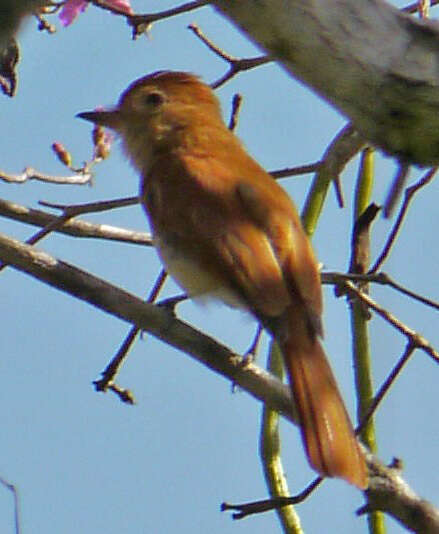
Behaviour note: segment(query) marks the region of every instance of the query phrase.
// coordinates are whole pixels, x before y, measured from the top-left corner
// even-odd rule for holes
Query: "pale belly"
[[[198,263],[183,255],[179,251],[175,251],[174,247],[169,247],[159,239],[155,239],[154,243],[159,256],[165,268],[179,286],[193,299],[201,302],[213,299],[219,300],[231,307],[247,309],[247,305],[234,293],[228,288],[224,287],[219,279],[200,267]]]

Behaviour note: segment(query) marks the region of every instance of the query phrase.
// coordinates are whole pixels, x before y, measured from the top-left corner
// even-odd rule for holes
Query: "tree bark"
[[[387,153],[409,162],[427,166],[439,164],[439,23],[417,19],[399,11],[382,0],[257,0],[212,0],[217,8],[296,78],[307,85],[352,121],[353,125],[367,140]]]

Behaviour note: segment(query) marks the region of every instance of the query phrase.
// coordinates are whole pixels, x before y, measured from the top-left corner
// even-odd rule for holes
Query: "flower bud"
[[[52,149],[61,163],[70,168],[72,164],[72,158],[70,154],[62,144],[58,142],[54,142],[52,145]]]

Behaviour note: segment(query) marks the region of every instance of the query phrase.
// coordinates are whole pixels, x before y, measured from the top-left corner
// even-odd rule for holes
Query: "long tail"
[[[324,477],[339,477],[364,490],[368,483],[367,471],[364,456],[360,449],[334,377],[322,347],[316,336],[311,334],[303,310],[288,311],[287,324],[279,341],[283,355],[300,421],[302,437],[310,465]]]

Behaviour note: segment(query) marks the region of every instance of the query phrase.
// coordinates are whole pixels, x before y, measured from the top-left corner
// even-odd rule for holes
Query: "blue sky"
[[[218,511],[221,501],[239,502],[267,497],[258,456],[260,406],[244,392],[232,393],[230,383],[148,335],[136,344],[119,377],[119,384],[132,390],[138,402],[133,408],[122,404],[112,395],[95,393],[91,384],[116,351],[129,326],[10,268],[0,274],[1,354],[0,416],[4,435],[0,441],[0,475],[19,487],[23,532],[60,533],[93,532],[120,533],[203,532],[227,534],[281,532],[274,512],[236,522]],[[159,69],[188,70],[211,82],[220,77],[227,67],[201,44],[185,26],[194,21],[223,49],[239,57],[256,55],[260,52],[209,7],[154,25],[149,38],[130,39],[130,30],[123,20],[90,6],[75,24],[52,35],[38,32],[32,19],[20,31],[21,56],[17,97],[0,99],[0,113],[5,126],[0,143],[0,168],[17,173],[27,164],[47,173],[66,174],[49,147],[55,140],[66,144],[78,164],[91,156],[90,125],[75,118],[75,113],[116,102],[121,91],[135,78]],[[218,91],[226,117],[235,91],[245,95],[237,132],[252,155],[269,170],[317,161],[345,120],[332,108],[275,65],[266,65],[237,77]],[[417,351],[380,409],[377,419],[379,456],[388,463],[394,455],[404,459],[406,479],[419,494],[437,504],[439,496],[436,471],[439,424],[431,414],[438,402],[437,383],[439,368],[423,353]],[[437,180],[418,194],[403,227],[402,234],[383,269],[409,288],[438,300]],[[52,235],[37,247],[139,295],[146,295],[160,269],[153,249]],[[136,195],[139,180],[116,145],[110,158],[96,168],[94,187],[53,186],[36,183],[2,186],[2,197],[32,207],[39,199],[68,204]],[[306,532],[366,532],[366,521],[353,513],[364,502],[360,493],[341,481],[329,481],[298,509]],[[314,241],[318,256],[328,270],[345,270],[349,260],[352,194],[358,160],[349,165],[342,178],[347,207],[340,211],[331,190]],[[354,413],[349,317],[344,299],[335,299],[331,288],[325,287],[325,345],[350,412]],[[186,302],[178,308],[178,315],[236,350],[246,350],[255,326],[250,318],[217,304],[202,308]],[[388,289],[373,286],[371,296],[439,347],[437,313]],[[375,383],[380,384],[403,351],[405,340],[376,316],[370,322]],[[282,427],[284,466],[292,492],[299,491],[313,476],[305,460],[297,428],[285,423]],[[138,206],[85,217],[90,220],[147,231],[146,219]],[[374,202],[382,203],[395,169],[392,159],[377,156]],[[281,180],[301,209],[312,175]],[[0,532],[13,532],[11,496],[0,486]],[[376,220],[372,241],[373,258],[378,254],[394,221]],[[0,231],[25,240],[33,228],[1,219]],[[163,2],[139,2],[132,5],[139,12],[163,9]],[[403,531],[393,520],[388,520],[389,534]],[[170,281],[163,295],[173,295],[178,290]],[[259,352],[259,364],[265,364],[266,342]]]

